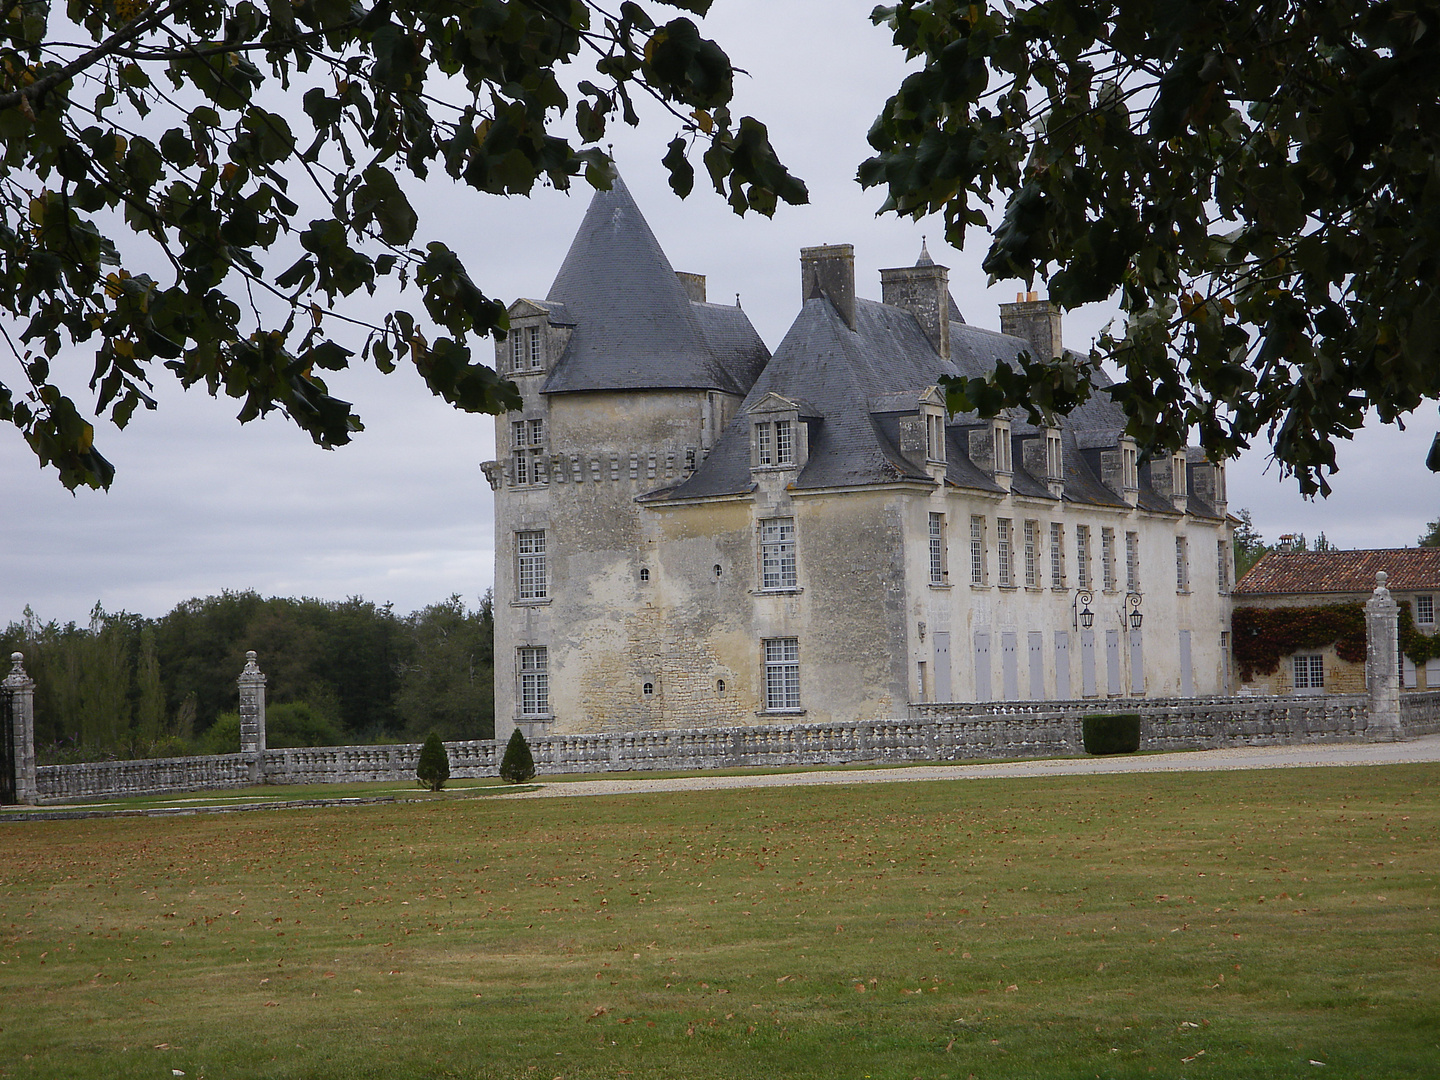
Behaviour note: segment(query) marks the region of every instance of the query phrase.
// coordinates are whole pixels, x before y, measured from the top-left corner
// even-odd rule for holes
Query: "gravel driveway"
[[[1402,742],[1313,744],[1296,746],[1241,747],[1204,751],[964,764],[931,764],[855,770],[832,770],[768,774],[650,778],[634,772],[612,779],[573,781],[540,779],[539,788],[499,797],[525,799],[700,790],[719,790],[845,784],[892,783],[938,780],[971,780],[988,778],[1104,774],[1142,772],[1194,772],[1311,767],[1331,767],[1426,762],[1440,762],[1440,734]]]

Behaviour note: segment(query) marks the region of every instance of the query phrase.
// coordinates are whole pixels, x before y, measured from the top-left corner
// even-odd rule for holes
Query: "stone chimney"
[[[822,296],[828,298],[849,328],[854,331],[856,322],[855,282],[853,245],[843,244],[801,248],[802,301]]]
[[[915,266],[880,270],[883,303],[909,311],[915,316],[938,354],[945,359],[950,358],[948,268],[934,263],[922,241],[922,250]]]
[[[692,302],[706,302],[706,275],[676,271],[676,276]]]
[[[1060,308],[1049,301],[1040,299],[1038,293],[1031,292],[1018,295],[1016,303],[1000,305],[1001,333],[1026,340],[1033,359],[1046,362],[1061,355],[1063,346]]]

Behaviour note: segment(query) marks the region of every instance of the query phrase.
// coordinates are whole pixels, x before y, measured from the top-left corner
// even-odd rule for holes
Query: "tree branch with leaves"
[[[21,376],[0,382],[0,411],[66,486],[109,486],[115,470],[95,446],[96,416],[124,428],[138,407],[155,408],[154,383],[163,365],[184,385],[239,399],[241,422],[279,410],[323,447],[344,445],[362,425],[348,403],[332,396],[322,376],[360,361],[388,372],[408,361],[438,396],[464,410],[496,413],[519,403],[515,388],[471,354],[475,339],[507,332],[504,304],[476,287],[461,257],[438,239],[422,243],[423,223],[405,188],[438,165],[454,180],[484,194],[525,195],[539,182],[566,190],[576,178],[607,188],[614,165],[599,144],[611,122],[638,123],[635,95],[648,95],[667,108],[679,128],[663,159],[676,192],[688,194],[696,178],[689,154],[699,143],[708,179],[738,213],[806,201],[805,187],[778,161],[762,123],[730,114],[734,67],[686,16],[658,22],[656,7],[703,14],[711,0],[624,1],[615,12],[580,0],[384,0],[368,8],[340,0],[220,3],[213,0],[72,0],[64,17],[45,0],[17,0],[0,21],[0,333]],[[58,355],[76,347],[93,350],[93,415],[53,371]],[[416,302],[376,312],[356,302],[384,288]],[[573,101],[561,85],[566,70],[587,61],[595,68]]]
[[[886,210],[911,217],[942,213],[948,240],[958,248],[997,202],[1005,211],[982,264],[993,278],[1041,279],[1062,309],[1118,297],[1124,326],[1102,335],[1089,356],[1027,357],[1017,369],[1001,364],[991,379],[950,384],[953,407],[1065,412],[1093,393],[1100,362],[1113,363],[1122,377],[1106,391],[1125,408],[1130,433],[1148,449],[1178,449],[1192,430],[1217,460],[1235,455],[1264,432],[1278,461],[1305,494],[1328,493],[1337,440],[1349,439],[1371,413],[1393,424],[1440,395],[1440,8],[1438,1],[1176,0],[1082,0],[977,4],[955,0],[906,0],[872,15],[922,68],[906,78],[869,132],[875,154],[860,167],[860,182],[887,190]]]

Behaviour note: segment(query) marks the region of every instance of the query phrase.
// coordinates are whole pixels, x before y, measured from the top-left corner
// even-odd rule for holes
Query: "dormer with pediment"
[[[931,385],[921,392],[916,403],[917,410],[914,415],[901,417],[899,421],[900,449],[909,461],[927,473],[938,483],[943,483],[947,468],[946,425],[946,411],[944,395],[936,385]]]
[[[747,410],[750,427],[751,470],[778,470],[797,473],[808,461],[809,441],[808,427],[802,421],[802,403],[772,392],[764,395]]]
[[[1010,418],[1003,416],[997,416],[968,431],[967,449],[970,460],[1005,490],[1010,490],[1013,479],[1013,438]]]
[[[506,340],[496,342],[496,370],[519,384],[523,393],[538,388],[523,380],[530,376],[546,374],[564,352],[574,327],[568,318],[563,305],[556,302],[521,299],[514,302],[507,311],[510,327]]]

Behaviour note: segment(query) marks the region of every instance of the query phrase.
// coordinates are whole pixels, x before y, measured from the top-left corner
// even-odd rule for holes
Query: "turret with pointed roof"
[[[692,299],[665,255],[623,181],[617,176],[610,191],[596,192],[545,301],[556,317],[575,327],[563,355],[556,361],[541,391],[546,394],[602,390],[701,389],[744,395],[768,359],[768,352],[742,309]]]

